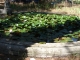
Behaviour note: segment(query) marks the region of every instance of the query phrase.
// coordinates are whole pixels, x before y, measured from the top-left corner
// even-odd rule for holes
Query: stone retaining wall
[[[61,56],[66,56],[71,54],[75,54],[79,53],[80,55],[80,41],[76,42],[66,43],[52,43],[40,44],[36,43],[38,44],[31,45],[31,47],[28,47],[26,48],[28,52],[28,56],[41,57],[48,57]]]
[[[43,44],[35,43],[25,42],[21,42],[7,41],[0,41],[0,46],[1,50],[0,48],[0,53],[7,54],[18,55],[22,55],[24,53],[28,55],[26,56],[33,57],[48,57],[61,56],[66,56],[72,54],[80,54],[80,41],[76,42],[66,43],[49,43]]]

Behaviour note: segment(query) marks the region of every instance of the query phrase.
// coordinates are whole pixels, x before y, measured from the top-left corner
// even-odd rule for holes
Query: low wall
[[[0,9],[0,14],[7,14],[7,13],[5,9]]]
[[[1,50],[0,48],[0,53],[5,54],[18,55],[28,54],[25,56],[34,57],[48,57],[61,56],[66,56],[72,54],[80,54],[80,41],[67,43],[49,43],[43,44],[35,43],[25,42],[21,42],[7,41],[2,40],[2,42],[0,39],[0,46]]]
[[[48,57],[61,56],[66,56],[72,54],[77,54],[78,53],[79,55],[80,51],[80,41],[76,42],[66,43],[53,43],[39,44],[40,43],[35,44],[30,47],[28,47],[26,48],[28,52],[28,56],[41,57]]]

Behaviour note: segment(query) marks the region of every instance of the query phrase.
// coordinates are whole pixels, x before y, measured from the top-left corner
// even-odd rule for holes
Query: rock
[[[30,60],[35,60],[35,58],[30,58]]]

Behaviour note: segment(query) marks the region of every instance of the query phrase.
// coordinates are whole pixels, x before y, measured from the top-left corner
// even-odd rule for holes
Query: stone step
[[[36,43],[30,46],[33,47],[49,47],[47,48],[56,47],[71,47],[76,46],[80,46],[80,41],[76,41],[78,42],[74,42],[64,43],[48,43],[44,44]]]
[[[68,47],[56,48],[50,48],[38,47],[30,47],[26,48],[26,49],[28,53],[27,52],[28,56],[33,57],[48,57],[61,56],[66,56],[71,54],[75,55],[76,54],[80,54],[80,46],[75,46],[73,47]]]

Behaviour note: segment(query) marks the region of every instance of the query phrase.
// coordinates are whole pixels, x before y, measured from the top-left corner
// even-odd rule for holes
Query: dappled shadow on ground
[[[6,55],[0,55],[0,60],[24,60],[24,59],[18,56],[14,56],[8,55],[4,54]]]
[[[65,1],[61,0],[53,0],[55,1],[49,0],[32,0],[34,1],[30,0],[29,1],[27,0],[28,1],[24,0],[20,0],[22,1],[17,1],[11,2],[11,7],[13,11],[42,11],[47,10],[48,11],[52,8],[59,7],[60,8],[66,6],[71,6],[72,2],[68,0]],[[65,2],[65,4],[63,3],[61,2]],[[16,4],[16,2],[17,2],[17,3]]]
[[[26,48],[29,47],[35,43],[26,42],[14,41],[3,38],[0,38],[0,49],[1,47],[0,52],[0,60],[23,60],[28,57],[28,54],[26,53],[28,53]]]

